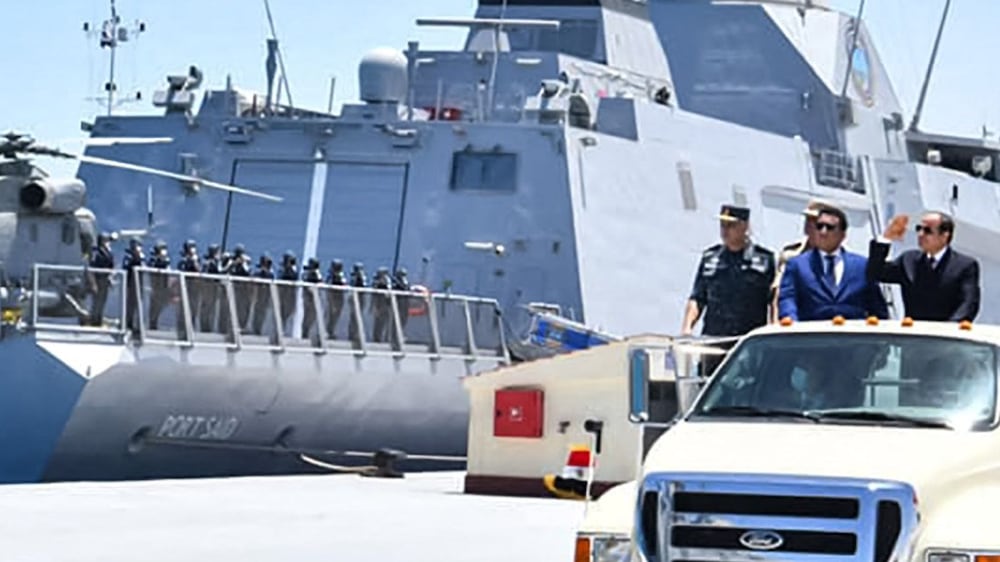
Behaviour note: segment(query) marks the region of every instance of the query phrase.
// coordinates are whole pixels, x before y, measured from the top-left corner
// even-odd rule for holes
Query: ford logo
[[[744,532],[739,539],[740,543],[746,548],[754,550],[764,550],[768,551],[776,549],[780,547],[784,544],[784,538],[779,534],[773,531],[755,530]]]

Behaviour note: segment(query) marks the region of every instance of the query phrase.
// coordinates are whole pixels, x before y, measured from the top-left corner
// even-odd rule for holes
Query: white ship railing
[[[427,292],[419,289],[399,291],[222,275],[213,275],[137,267],[130,278],[126,271],[36,264],[31,282],[25,325],[37,331],[100,334],[136,343],[188,347],[255,348],[283,352],[339,353],[356,355],[425,356],[430,358],[459,357],[469,360],[488,358],[508,363],[510,359],[497,300]],[[96,281],[104,274],[109,282],[106,302],[98,322],[93,305],[98,296]]]
[[[45,326],[50,331],[100,335],[121,336],[122,330],[118,321],[112,316],[105,316],[100,323],[91,323],[89,315],[91,302],[95,296],[95,285],[103,279],[107,279],[106,308],[110,310],[123,310],[125,305],[125,294],[120,288],[124,286],[125,271],[73,266],[47,265],[35,264],[29,285],[22,287],[12,287],[7,290],[13,293],[9,300],[17,303],[20,310],[19,320],[29,327]]]

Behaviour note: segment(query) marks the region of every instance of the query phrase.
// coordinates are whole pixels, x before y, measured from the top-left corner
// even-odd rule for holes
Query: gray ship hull
[[[460,380],[468,374],[505,364],[505,358],[393,351],[388,344],[367,344],[364,352],[344,346],[319,349],[308,345],[288,346],[282,351],[247,344],[236,350],[223,345],[180,345],[151,339],[141,344],[108,335],[38,331],[9,335],[0,341],[0,355],[18,367],[0,378],[0,396],[17,397],[17,404],[0,411],[4,449],[13,452],[0,462],[0,480],[7,482],[132,479],[303,473],[318,470],[298,457],[302,453],[342,465],[371,465],[371,452],[387,448],[413,455],[465,457],[469,405]],[[461,467],[461,460],[411,459],[397,464],[404,470],[430,470]]]

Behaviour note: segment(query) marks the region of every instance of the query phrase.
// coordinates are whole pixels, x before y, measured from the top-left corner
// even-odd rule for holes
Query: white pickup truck
[[[575,562],[704,562],[713,561],[854,562],[1000,562],[1000,433],[998,429],[997,386],[1000,327],[914,321],[845,321],[789,323],[761,328],[738,340],[682,413],[647,451],[635,480],[611,489],[590,506],[576,538]],[[630,374],[631,417],[638,424],[648,418],[649,371],[639,362]],[[680,366],[693,363],[675,352],[667,355]]]

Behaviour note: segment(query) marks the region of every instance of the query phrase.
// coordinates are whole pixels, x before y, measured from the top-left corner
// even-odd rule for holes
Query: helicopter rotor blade
[[[222,190],[281,203],[282,198],[251,190],[183,174],[175,173],[139,165],[122,162],[93,156],[61,153],[66,156],[84,162],[146,173],[193,183]]]
[[[114,233],[116,239],[122,239],[135,237],[136,238],[142,238],[146,237],[149,233],[149,229],[122,229]]]
[[[173,142],[173,137],[92,137],[86,138],[63,139],[56,144],[70,143],[75,144],[81,144],[87,146],[109,146],[133,144],[161,144]]]
[[[18,153],[34,154],[59,158],[66,158],[94,164],[124,169],[175,179],[181,181],[275,202],[282,202],[283,198],[252,190],[188,175],[170,172],[140,165],[99,157],[68,152],[55,148],[35,144],[33,138],[11,131],[1,136],[8,141],[0,144],[0,156],[15,158]],[[112,146],[116,144],[139,144],[173,142],[171,137],[95,137],[88,139],[79,139],[85,144],[101,146]]]

